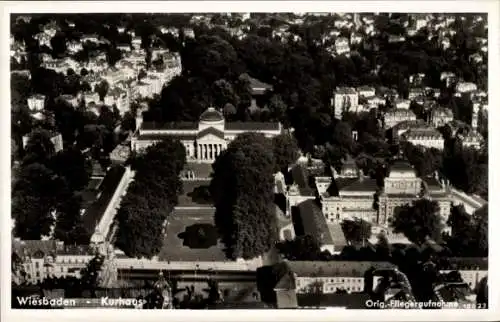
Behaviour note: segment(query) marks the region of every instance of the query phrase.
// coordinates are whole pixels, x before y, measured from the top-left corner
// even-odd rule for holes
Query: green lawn
[[[213,209],[206,209],[182,210],[176,210],[168,219],[168,223],[166,229],[166,234],[163,247],[159,255],[159,260],[168,261],[225,261],[225,255],[223,252],[223,246],[219,241],[213,246],[216,236],[211,236],[209,244],[213,245],[207,248],[193,248],[192,245],[186,246],[183,238],[187,228],[197,224],[204,224],[205,227],[213,227]],[[207,230],[204,235],[211,235],[216,233],[214,230]]]
[[[206,180],[196,180],[192,181],[183,181],[183,194],[179,196],[179,206],[206,206],[212,204],[208,189],[210,181]]]

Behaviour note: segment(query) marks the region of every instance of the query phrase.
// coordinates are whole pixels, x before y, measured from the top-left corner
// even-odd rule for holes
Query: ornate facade
[[[160,124],[153,122],[142,122],[142,116],[137,118],[136,123],[138,129],[131,141],[131,147],[133,151],[140,151],[157,142],[167,137],[171,137],[178,138],[185,147],[187,159],[189,161],[205,163],[212,163],[217,157],[237,135],[247,132],[254,132],[261,133],[270,138],[278,135],[282,133],[282,125],[278,123],[242,122],[226,122],[221,112],[211,107],[201,114],[199,123],[193,122],[179,122],[168,124]]]
[[[392,166],[389,176],[384,179],[384,189],[379,198],[379,205],[378,224],[382,226],[387,226],[389,218],[393,216],[395,209],[406,204],[410,204],[414,201],[423,197],[437,201],[439,205],[441,215],[445,222],[449,215],[451,206],[451,196],[448,187],[432,177],[422,178],[417,177],[416,173],[412,166],[407,162],[397,161]]]

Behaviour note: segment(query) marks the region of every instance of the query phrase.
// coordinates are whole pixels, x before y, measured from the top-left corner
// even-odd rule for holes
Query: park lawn
[[[183,193],[179,196],[178,200],[179,200],[178,206],[182,207],[189,206],[211,206],[212,202],[208,199],[204,199],[200,196],[200,192],[207,191],[209,186],[210,182],[209,180],[192,180],[194,181],[182,180],[183,188]]]
[[[225,261],[226,259],[223,249],[223,245],[218,241],[217,245],[207,248],[191,248],[184,245],[184,241],[181,234],[186,232],[186,228],[198,224],[204,224],[213,225],[213,218],[214,210],[209,208],[202,208],[198,209],[177,209],[169,216],[165,234],[163,247],[158,256],[159,260],[164,261]]]

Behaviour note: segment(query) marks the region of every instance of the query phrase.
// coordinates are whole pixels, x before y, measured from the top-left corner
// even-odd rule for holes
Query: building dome
[[[209,123],[216,122],[220,122],[224,120],[224,118],[222,114],[214,108],[213,107],[209,107],[208,109],[201,114],[200,119],[201,122],[211,122]]]

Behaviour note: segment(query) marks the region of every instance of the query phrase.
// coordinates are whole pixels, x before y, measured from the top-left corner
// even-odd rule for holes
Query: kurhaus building
[[[206,111],[202,113],[198,122],[177,122],[160,124],[155,122],[143,122],[142,116],[139,116],[136,121],[137,130],[131,141],[131,149],[134,151],[140,151],[155,143],[160,141],[167,137],[171,137],[179,139],[186,149],[187,160],[202,163],[212,163],[215,159],[237,135],[247,132],[255,132],[260,133],[270,138],[278,135],[282,133],[282,125],[277,122],[226,122],[221,112],[210,106]]]

